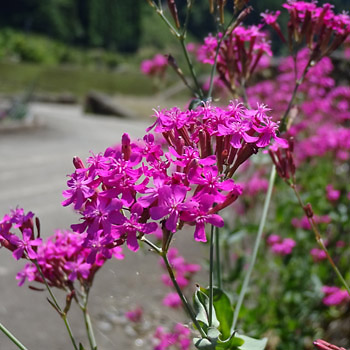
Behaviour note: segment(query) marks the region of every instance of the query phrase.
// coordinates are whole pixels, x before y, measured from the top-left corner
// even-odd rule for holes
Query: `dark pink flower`
[[[130,321],[136,323],[140,322],[142,320],[143,312],[143,308],[141,307],[137,307],[137,308],[130,310],[126,312],[125,313],[125,317]]]
[[[327,286],[322,286],[322,291],[325,295],[325,296],[322,301],[325,305],[329,306],[333,306],[338,305],[344,302],[349,300],[349,295],[347,291],[345,290],[341,290],[340,288],[332,286],[333,287]]]
[[[42,243],[42,239],[40,238],[33,239],[33,234],[31,229],[27,228],[22,231],[23,238],[21,239],[15,235],[10,235],[8,239],[10,243],[14,245],[17,248],[13,251],[13,255],[16,260],[18,260],[23,257],[24,252],[27,255],[29,259],[36,259],[37,255],[37,254],[33,249],[32,247],[36,247],[40,245]]]
[[[157,229],[158,225],[154,222],[148,223],[144,223],[140,222],[143,209],[140,204],[136,203],[131,207],[130,215],[129,219],[119,212],[113,212],[110,217],[111,222],[114,224],[112,232],[113,237],[117,239],[126,239],[127,245],[129,249],[133,251],[138,251],[139,247],[137,240],[138,234],[149,234],[153,232]]]

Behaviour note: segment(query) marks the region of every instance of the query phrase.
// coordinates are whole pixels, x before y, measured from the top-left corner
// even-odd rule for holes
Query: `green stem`
[[[148,245],[156,252],[160,255],[162,255],[162,251],[161,248],[160,248],[146,238],[144,237],[146,236],[141,236],[143,237],[139,239],[144,242]]]
[[[339,270],[336,265],[333,259],[329,253],[323,241],[322,237],[314,220],[313,217],[311,217],[307,216],[310,225],[315,235],[316,240],[319,245],[323,251],[324,251],[331,266],[350,296],[350,288]],[[304,211],[305,205],[295,185],[296,184],[290,184],[290,186],[293,190],[301,207]]]
[[[96,342],[92,325],[90,316],[89,315],[87,308],[88,296],[88,291],[84,299],[84,304],[82,308],[86,330],[90,345],[91,350],[97,350],[97,346]]]
[[[219,229],[218,227],[217,227],[216,226],[215,233],[215,239],[216,257],[216,275],[217,285],[220,290],[222,287],[221,267],[220,248]]]
[[[68,333],[75,350],[78,350],[78,348],[76,344],[75,339],[72,332],[70,325],[68,321],[67,316],[68,315],[64,314],[62,315],[62,319],[63,319]]]
[[[243,79],[241,80],[241,84],[243,99],[244,103],[246,107],[250,109],[251,107],[249,103],[248,97],[246,89],[246,83],[245,79]]]
[[[78,350],[71,328],[67,319],[67,315],[63,312],[59,305],[57,300],[48,284],[46,279],[43,273],[41,268],[36,259],[32,259],[34,260],[31,260],[35,265],[38,270],[41,277],[53,301],[53,302],[61,316],[64,321],[67,330],[75,350]]]
[[[185,38],[182,34],[179,38],[182,49],[187,63],[197,92],[199,98],[203,100],[204,96],[200,86],[195,72],[194,67],[185,44]]]
[[[270,174],[269,185],[267,193],[265,200],[262,214],[259,225],[257,236],[255,242],[252,256],[247,273],[246,273],[244,281],[242,286],[234,313],[234,317],[233,321],[232,330],[235,330],[239,314],[250,280],[251,276],[256,260],[260,243],[261,241],[262,235],[265,225],[269,207],[271,199],[272,192],[274,185],[276,177],[276,171],[274,166],[273,166]]]
[[[176,291],[178,294],[181,300],[185,310],[187,311],[192,321],[200,333],[202,338],[206,338],[207,336],[200,325],[196,318],[195,314],[192,308],[188,302],[177,282],[172,268],[167,257],[167,256],[166,252],[162,252],[161,255],[163,259],[167,269],[169,276],[171,279]]]
[[[210,261],[209,280],[209,327],[213,326],[212,325],[213,309],[213,280],[214,260],[214,227],[215,226],[211,225],[210,242]]]
[[[23,345],[7,328],[0,323],[0,329],[15,345],[21,350],[28,350],[28,348]]]
[[[211,70],[210,79],[209,88],[207,96],[208,99],[212,97],[213,84],[214,78],[215,73],[217,64],[217,60],[220,48],[223,41],[226,37],[231,26],[234,20],[234,17],[232,17],[232,18],[225,30],[221,38],[219,39],[215,54],[214,63]]]
[[[309,61],[305,68],[301,77],[299,80],[297,78],[296,80],[293,92],[290,100],[286,110],[281,119],[281,121],[279,129],[280,132],[283,132],[287,130],[287,122],[289,113],[294,103],[295,98],[300,85],[302,84],[308,71],[310,68],[311,61]],[[296,68],[296,61],[295,63],[295,70]]]
[[[162,9],[159,4],[159,6],[156,9],[157,14],[159,15],[164,22],[169,28],[171,33],[176,37],[179,38],[180,36],[180,35],[176,29],[174,27],[169,21],[164,14]]]

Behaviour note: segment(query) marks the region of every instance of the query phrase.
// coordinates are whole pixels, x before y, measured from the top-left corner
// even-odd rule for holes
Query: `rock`
[[[98,92],[93,91],[88,93],[85,100],[84,107],[84,111],[87,113],[98,114],[102,115],[115,116],[126,118],[137,118],[134,113],[118,103],[109,96],[105,94]]]

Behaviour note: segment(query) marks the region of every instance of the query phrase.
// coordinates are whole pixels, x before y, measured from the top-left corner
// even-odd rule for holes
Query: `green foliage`
[[[48,0],[44,1],[36,0],[21,0],[14,2],[10,2],[4,7],[0,14],[0,28],[9,27],[19,30],[23,30],[27,33],[35,33],[44,34],[50,37],[69,44],[78,44],[91,47],[99,47],[111,50],[117,50],[123,52],[135,52],[139,45],[139,41],[141,30],[141,14],[142,0],[117,1],[113,0]]]
[[[210,322],[209,309],[210,306],[209,299],[210,290],[198,287],[193,297],[194,309],[196,313],[196,318],[199,322],[207,337],[203,338],[194,338],[194,344],[198,350],[261,350],[265,349],[267,339],[258,340],[245,336],[239,335],[232,329],[233,317],[233,310],[231,302],[229,298],[225,292],[217,288],[213,288],[213,299],[212,322]]]

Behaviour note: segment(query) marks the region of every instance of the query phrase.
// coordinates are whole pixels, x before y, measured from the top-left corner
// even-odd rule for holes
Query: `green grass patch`
[[[139,70],[131,69],[126,69],[122,71],[113,71],[105,69],[91,69],[75,67],[49,66],[43,66],[32,64],[22,64],[0,62],[0,76],[1,80],[0,89],[0,93],[17,93],[27,91],[34,85],[34,92],[44,92],[53,93],[70,92],[80,97],[92,90],[96,90],[111,94],[117,93],[135,95],[151,95],[156,91],[153,85],[152,80],[147,77],[142,75]]]

